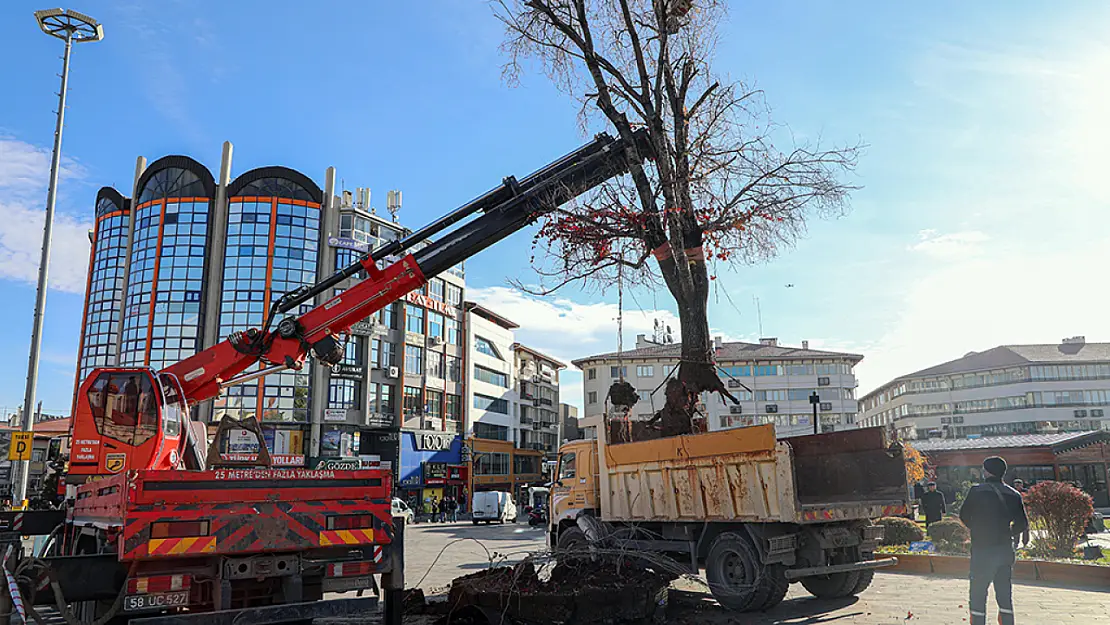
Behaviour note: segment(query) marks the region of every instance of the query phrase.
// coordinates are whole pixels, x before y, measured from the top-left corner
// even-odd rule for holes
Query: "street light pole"
[[[72,44],[76,42],[99,41],[103,36],[103,29],[94,19],[76,12],[53,9],[34,12],[41,29],[47,34],[64,40],[65,44],[54,139],[37,287],[35,308],[30,346],[27,379],[23,406],[22,431],[31,432],[34,426],[33,411],[37,389],[38,366],[47,287],[54,212],[61,154],[61,147]],[[25,499],[29,476],[28,461],[21,461],[15,501],[21,503]]]

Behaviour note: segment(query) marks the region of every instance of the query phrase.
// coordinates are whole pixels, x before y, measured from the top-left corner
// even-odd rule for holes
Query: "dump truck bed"
[[[883,428],[870,428],[776,440],[774,426],[768,425],[613,445],[600,444],[602,519],[615,522],[646,521],[690,522],[718,521],[811,523],[870,518],[904,513],[908,504],[904,460],[899,448],[890,448]]]

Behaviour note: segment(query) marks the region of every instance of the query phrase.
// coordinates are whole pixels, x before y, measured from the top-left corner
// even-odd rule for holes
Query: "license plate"
[[[188,591],[187,591],[160,594],[152,594],[134,595],[126,596],[124,602],[124,610],[129,612],[132,611],[141,611],[188,605],[189,593]]]
[[[373,581],[371,577],[362,577],[332,578],[324,578],[321,589],[325,592],[345,592],[353,590],[368,589],[373,588]]]

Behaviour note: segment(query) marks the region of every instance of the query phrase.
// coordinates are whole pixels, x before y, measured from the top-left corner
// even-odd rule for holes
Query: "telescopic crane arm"
[[[222,389],[280,371],[301,369],[309,351],[329,367],[343,359],[343,346],[337,335],[345,334],[350,327],[423,285],[430,278],[472,256],[534,222],[536,218],[612,178],[628,171],[630,160],[649,154],[645,131],[634,132],[635,150],[623,140],[599,134],[593,141],[520,181],[508,176],[500,186],[408,236],[380,247],[315,285],[292,290],[274,303],[262,328],[233,333],[225,340],[161,371],[179,380],[185,400],[191,403],[218,397]],[[367,278],[302,315],[285,316],[272,328],[273,320],[362,271],[369,273]],[[379,265],[478,213],[483,214],[446,233],[440,239],[379,269]],[[246,371],[257,362],[263,365],[261,369]]]

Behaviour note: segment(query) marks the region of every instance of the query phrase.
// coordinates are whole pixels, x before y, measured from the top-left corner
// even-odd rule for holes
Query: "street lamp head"
[[[71,39],[74,43],[97,41],[103,39],[103,26],[91,17],[75,11],[57,8],[37,11],[34,14],[41,29],[46,34],[62,39]]]

